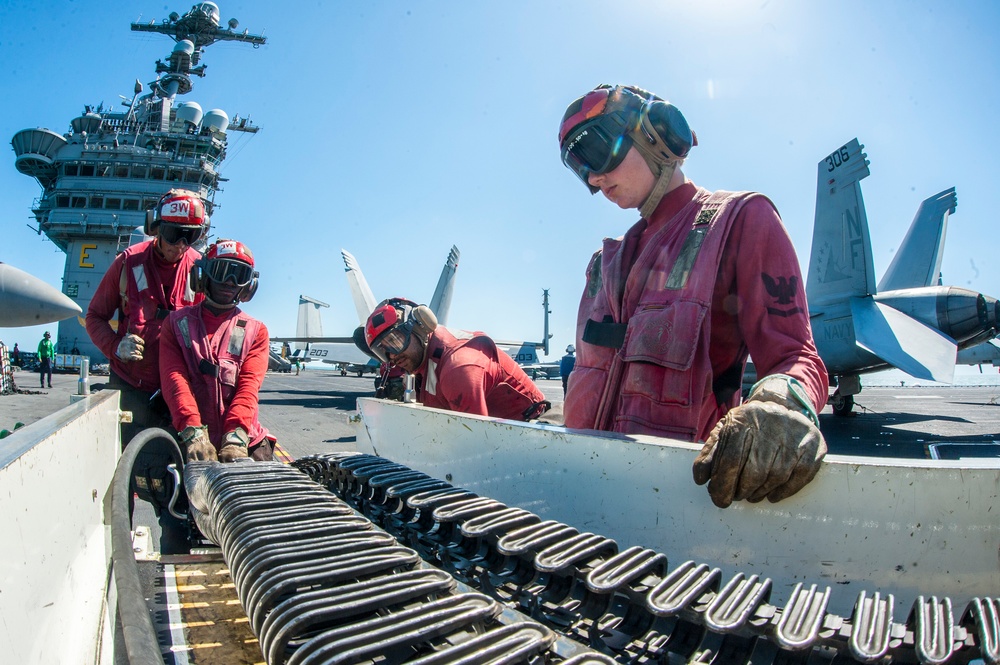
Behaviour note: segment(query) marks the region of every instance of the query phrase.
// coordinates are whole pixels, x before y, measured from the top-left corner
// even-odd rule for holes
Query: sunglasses
[[[601,115],[579,125],[563,142],[562,161],[589,188],[594,191],[587,178],[592,174],[604,174],[614,170],[621,164],[632,145],[632,139],[628,134],[630,130],[619,113]]]
[[[371,346],[372,351],[381,362],[390,363],[389,354],[397,355],[403,352],[409,345],[411,334],[410,326],[398,326],[382,334]]]
[[[254,271],[253,267],[243,262],[223,259],[211,259],[205,262],[204,269],[206,276],[210,279],[218,283],[224,283],[228,281],[236,286],[241,287],[248,285],[252,280],[254,276]]]
[[[189,247],[201,238],[203,231],[202,227],[183,226],[165,222],[161,222],[158,232],[158,235],[167,243],[173,245],[177,244],[180,240],[184,240]]]

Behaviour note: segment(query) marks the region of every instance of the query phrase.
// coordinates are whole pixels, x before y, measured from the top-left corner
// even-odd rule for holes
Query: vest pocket
[[[691,370],[696,356],[702,324],[708,308],[698,302],[680,301],[666,307],[646,307],[630,318],[622,358],[626,364],[622,383],[623,415],[632,415],[643,421],[656,422],[663,419],[651,410],[658,405],[690,406],[692,402],[692,385],[694,374]]]
[[[234,389],[238,378],[238,367],[236,363],[231,360],[224,359],[220,359],[219,364],[219,370],[218,381],[225,387]]]

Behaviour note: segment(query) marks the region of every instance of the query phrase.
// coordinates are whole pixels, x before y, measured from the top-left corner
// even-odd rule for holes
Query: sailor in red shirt
[[[269,351],[268,332],[264,324],[243,312],[236,304],[249,301],[257,290],[258,276],[250,249],[236,240],[219,240],[208,249],[205,257],[195,265],[195,287],[205,294],[205,300],[199,305],[184,308],[171,313],[164,323],[160,347],[160,376],[164,394],[187,459],[230,461],[250,457],[261,461],[272,459],[274,439],[260,423],[258,405],[259,391],[267,370]]]
[[[391,299],[379,303],[365,324],[365,339],[371,352],[380,360],[402,369],[420,379],[420,400],[425,406],[467,413],[524,421],[536,418],[550,407],[541,392],[509,355],[498,350],[492,339],[480,332],[451,331],[437,323],[436,317],[428,307],[403,299]]]
[[[594,194],[599,191],[621,208],[637,208],[642,218],[619,239],[607,239],[590,263],[577,321],[577,361],[569,382],[564,408],[568,427],[648,434],[706,442],[693,467],[697,484],[707,483],[713,502],[724,508],[734,500],[780,500],[798,491],[814,477],[827,450],[815,416],[827,400],[828,375],[814,344],[798,260],[775,207],[765,196],[751,192],[709,192],[687,181],[679,167],[697,141],[680,111],[668,102],[633,86],[600,86],[569,105],[559,131],[562,160]],[[746,402],[740,403],[741,376],[749,353],[762,379],[754,386]]]
[[[92,341],[110,359],[109,387],[121,391],[121,410],[133,412],[132,424],[122,424],[122,445],[126,445],[139,431],[148,427],[169,428],[169,413],[149,401],[160,387],[158,354],[160,328],[168,313],[178,308],[200,302],[204,296],[195,292],[189,280],[190,270],[202,255],[191,247],[203,236],[208,223],[204,203],[196,193],[186,190],[174,189],[161,197],[155,209],[148,212],[144,231],[154,239],[127,248],[115,258],[99,284],[86,314],[86,329]],[[110,325],[117,313],[117,329]]]

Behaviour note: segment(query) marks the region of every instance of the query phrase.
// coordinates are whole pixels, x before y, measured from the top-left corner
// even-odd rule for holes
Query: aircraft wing
[[[941,332],[929,327],[893,308],[868,298],[851,298],[851,307],[857,343],[866,350],[916,378],[948,383],[953,381],[957,350],[955,342]]]
[[[920,206],[903,241],[878,285],[878,292],[910,288],[930,286],[940,283],[940,273],[948,216],[956,211],[957,205],[956,189],[952,187],[923,201]]]
[[[359,324],[364,326],[368,318],[377,304],[374,295],[367,282],[355,257],[349,252],[342,249],[341,253],[345,264],[345,272],[359,319]]]
[[[447,321],[453,292],[455,275],[457,270],[460,254],[458,247],[453,245],[447,257],[434,293],[429,304],[430,309],[434,312],[440,325],[447,325]]]
[[[817,195],[813,239],[807,281],[807,295],[811,308],[821,308],[827,302],[853,296],[862,296],[875,294],[874,269],[868,225],[859,182],[870,174],[868,161],[856,137],[818,163]]]

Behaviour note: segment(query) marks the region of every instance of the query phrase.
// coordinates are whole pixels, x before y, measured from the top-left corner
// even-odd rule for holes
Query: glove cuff
[[[815,426],[819,426],[817,413],[803,386],[796,378],[782,374],[776,374],[765,377],[753,385],[747,401],[763,401],[772,402],[783,406],[792,411],[803,413]]]
[[[199,432],[203,433],[205,438],[208,439],[208,430],[207,426],[188,426],[178,433],[181,443],[187,443],[189,442],[198,436]]]
[[[245,429],[238,427],[224,435],[223,446],[234,445],[243,448],[245,451],[249,445],[249,436]]]

